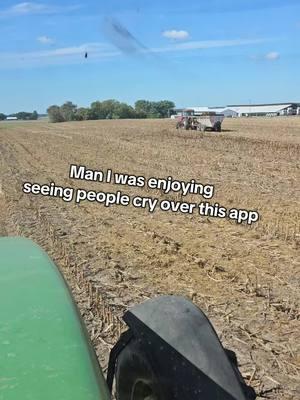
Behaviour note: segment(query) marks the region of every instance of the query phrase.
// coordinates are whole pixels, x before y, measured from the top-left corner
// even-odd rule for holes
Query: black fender
[[[182,297],[176,296],[161,296],[149,300],[142,304],[135,306],[124,314],[123,319],[130,328],[112,352],[111,364],[113,364],[113,358],[117,358],[121,351],[132,338],[138,343],[157,378],[160,383],[164,399],[174,399],[178,398],[193,400],[199,399],[204,400],[247,400],[254,397],[254,391],[249,398],[249,392],[235,364],[229,354],[223,347],[213,327],[203,312],[191,302]],[[108,377],[111,381],[114,367],[110,365]],[[112,382],[108,382],[109,386],[112,386]]]

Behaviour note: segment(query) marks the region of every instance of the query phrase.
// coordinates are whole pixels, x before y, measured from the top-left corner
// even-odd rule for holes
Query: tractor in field
[[[123,318],[128,327],[111,351],[106,381],[100,368],[85,327],[67,284],[55,264],[41,248],[31,241],[23,238],[0,238],[0,400],[110,400],[115,390],[116,400],[245,400],[255,399],[255,392],[246,385],[238,369],[235,354],[223,348],[212,325],[200,309],[182,297],[172,296],[155,297],[127,311]]]
[[[195,130],[203,132],[209,130],[217,132],[221,132],[222,128],[222,123],[224,119],[224,114],[218,114],[215,112],[203,112],[198,115],[195,114],[193,110],[188,110],[190,111],[185,112],[177,118],[176,129]]]

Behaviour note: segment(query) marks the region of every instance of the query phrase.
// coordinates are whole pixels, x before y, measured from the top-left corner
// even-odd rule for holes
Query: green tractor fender
[[[29,240],[22,238],[0,238],[0,400],[55,400],[110,400],[109,392],[84,326],[70,292],[62,276],[55,265],[41,248]]]

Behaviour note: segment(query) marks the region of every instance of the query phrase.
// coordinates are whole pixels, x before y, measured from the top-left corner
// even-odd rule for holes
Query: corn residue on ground
[[[68,280],[90,333],[102,366],[106,367],[108,351],[122,327],[119,319],[127,307],[159,294],[178,294],[188,297],[201,307],[213,323],[224,345],[236,351],[241,370],[247,382],[254,387],[260,398],[291,400],[300,396],[300,351],[299,347],[300,263],[299,257],[300,229],[300,118],[296,117],[225,119],[222,134],[207,132],[201,137],[198,132],[176,130],[174,120],[97,121],[51,124],[46,122],[0,123],[0,235],[22,235],[34,239],[54,258]],[[95,170],[112,170],[139,176],[163,178],[171,177],[187,183],[192,179],[216,187],[212,201],[228,207],[255,210],[260,214],[260,221],[249,226],[224,219],[159,211],[151,212],[129,206],[105,207],[96,203],[83,202],[79,205],[59,199],[23,194],[22,189],[23,182],[50,183],[68,187],[107,192],[121,190],[119,186],[108,183],[80,181],[69,178],[70,164],[83,165]],[[134,195],[180,200],[179,194],[136,187],[121,187],[123,192]],[[200,195],[189,193],[183,201],[195,202],[204,200]]]

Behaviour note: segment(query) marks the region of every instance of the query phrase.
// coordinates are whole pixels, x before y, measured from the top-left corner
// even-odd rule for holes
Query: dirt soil
[[[0,235],[22,235],[34,239],[54,258],[69,282],[94,344],[102,367],[106,369],[108,352],[123,327],[119,319],[128,307],[158,294],[179,294],[189,298],[202,308],[214,325],[224,346],[236,351],[242,375],[255,389],[260,398],[289,400],[300,398],[300,322],[300,251],[300,118],[294,117],[272,118],[226,119],[221,134],[206,132],[203,136],[195,132],[176,131],[173,121],[95,121],[53,124],[45,122],[0,123]],[[145,176],[186,180],[195,179],[200,182],[215,185],[215,195],[213,201],[229,207],[257,210],[260,214],[260,221],[251,226],[217,218],[158,211],[153,213],[132,207],[114,206],[106,208],[99,204],[84,202],[78,205],[53,198],[22,194],[22,184],[27,181],[100,191],[121,192],[144,196],[180,200],[176,193],[165,195],[161,191],[74,180],[68,178],[70,164],[79,164],[98,170],[110,169],[114,171]],[[188,195],[184,200],[198,202],[203,200],[200,195]]]

